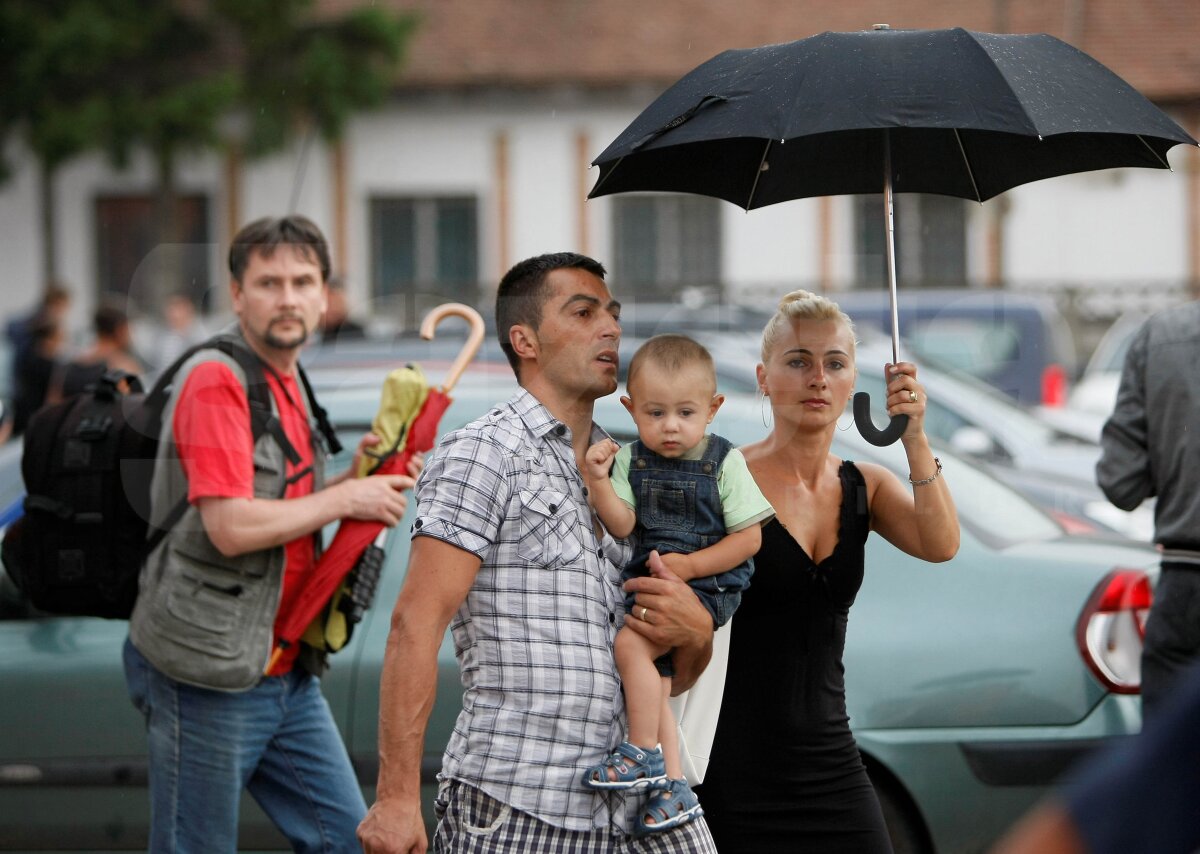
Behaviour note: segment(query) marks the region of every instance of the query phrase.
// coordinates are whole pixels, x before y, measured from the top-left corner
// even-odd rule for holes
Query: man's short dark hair
[[[105,303],[97,307],[93,314],[93,330],[98,337],[105,338],[115,338],[123,327],[129,324],[128,315],[122,308],[110,303]]]
[[[330,278],[331,264],[327,242],[321,231],[311,220],[299,215],[291,215],[279,218],[262,218],[243,227],[233,239],[229,254],[229,269],[234,280],[240,283],[253,254],[257,253],[266,258],[271,257],[278,246],[285,243],[292,246],[320,267],[322,283]]]
[[[560,252],[536,256],[517,263],[501,279],[497,292],[495,316],[499,344],[519,379],[519,360],[509,341],[509,331],[513,325],[527,325],[536,330],[540,324],[544,305],[548,296],[546,281],[549,272],[560,269],[581,269],[603,280],[606,274],[605,266],[592,258],[573,252]]]
[[[70,302],[71,298],[71,292],[66,286],[57,281],[50,281],[46,285],[43,291],[41,303],[41,307],[45,309],[57,305],[63,305]]]

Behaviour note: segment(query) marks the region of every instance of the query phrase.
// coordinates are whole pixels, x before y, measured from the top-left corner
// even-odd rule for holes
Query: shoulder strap
[[[719,470],[729,452],[733,447],[732,442],[717,434],[711,432],[708,436],[708,444],[705,451],[704,458],[714,463]]]
[[[336,454],[341,452],[343,447],[335,431],[330,422],[326,411],[317,401],[311,385],[306,373],[301,364],[296,364],[300,380],[307,397],[310,411],[315,419],[331,453]]]
[[[204,350],[215,349],[235,360],[245,375],[247,397],[250,409],[252,437],[255,442],[265,433],[269,433],[293,465],[300,461],[300,456],[286,435],[281,423],[273,411],[264,369],[275,370],[263,362],[237,334],[221,333],[189,348],[164,370],[146,397],[143,406],[151,407],[154,414],[153,433],[156,437],[161,430],[161,420],[166,401],[172,390],[174,378],[182,366],[195,355]],[[172,509],[160,526],[153,530],[146,543],[146,554],[152,552],[170,530],[180,521],[187,509],[188,502],[185,496]],[[301,369],[300,375],[313,413],[333,452],[337,453],[341,449],[324,410],[317,406],[306,376]]]
[[[158,377],[144,402],[159,418],[174,387],[175,375],[188,359],[204,350],[217,350],[234,360],[246,376],[246,398],[250,406],[250,430],[255,442],[265,433],[270,433],[292,464],[299,462],[300,458],[271,407],[271,392],[266,385],[263,361],[237,336],[222,332],[188,348]]]
[[[212,339],[213,347],[236,361],[246,377],[246,389],[250,412],[252,436],[255,442],[265,433],[270,434],[293,465],[299,464],[301,457],[286,435],[282,423],[273,410],[265,372],[269,370],[279,378],[273,368],[265,363],[235,335],[219,335]]]
[[[869,505],[865,478],[855,463],[847,459],[842,462],[840,473],[843,490],[842,513],[847,521],[851,521],[857,517],[869,517]]]

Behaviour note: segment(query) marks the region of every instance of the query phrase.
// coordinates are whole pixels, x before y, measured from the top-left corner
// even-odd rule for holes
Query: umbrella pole
[[[884,194],[887,258],[886,258],[891,310],[893,366],[898,362],[898,319],[896,266],[894,232],[892,174],[889,130],[883,129],[884,168]],[[893,444],[903,433],[907,426],[908,416],[903,414],[892,417],[887,427],[883,431],[876,428],[871,418],[869,393],[857,392],[853,399],[853,408],[856,425],[862,437],[872,444],[881,447]]]
[[[898,341],[899,337],[898,322],[896,261],[894,230],[894,215],[892,181],[892,174],[889,131],[885,129],[883,133],[884,163],[884,198],[886,229],[886,259],[890,301],[892,348],[893,364],[898,363]]]

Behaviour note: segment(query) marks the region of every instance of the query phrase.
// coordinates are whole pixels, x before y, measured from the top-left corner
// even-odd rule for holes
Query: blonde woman
[[[808,851],[865,853],[892,851],[881,812],[850,729],[846,709],[842,659],[849,611],[864,576],[864,542],[872,529],[912,556],[939,563],[955,556],[960,532],[951,494],[923,430],[926,396],[912,363],[886,365],[888,414],[910,417],[902,438],[910,473],[907,485],[881,465],[843,460],[830,453],[836,426],[853,395],[856,373],[853,323],[831,300],[802,290],[786,295],[764,330],[757,382],[773,421],[765,438],[742,449],[751,474],[778,515],[763,528],[753,585],[745,592],[733,632],[723,706],[705,782],[698,792],[721,853]]]

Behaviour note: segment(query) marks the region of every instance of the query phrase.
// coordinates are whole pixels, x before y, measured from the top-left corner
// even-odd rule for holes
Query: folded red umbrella
[[[347,518],[341,522],[334,538],[303,583],[287,589],[281,603],[276,628],[275,646],[264,673],[271,671],[284,650],[297,642],[316,618],[324,611],[349,574],[385,527],[380,522]],[[414,455],[432,449],[441,417],[451,403],[449,392],[479,349],[484,335],[484,321],[476,310],[463,304],[451,303],[437,307],[428,314],[422,324],[420,334],[427,340],[432,338],[436,326],[444,317],[459,316],[469,320],[471,330],[464,348],[451,366],[444,384],[440,388],[430,390],[401,443],[372,469],[370,476],[385,474],[405,474]]]

